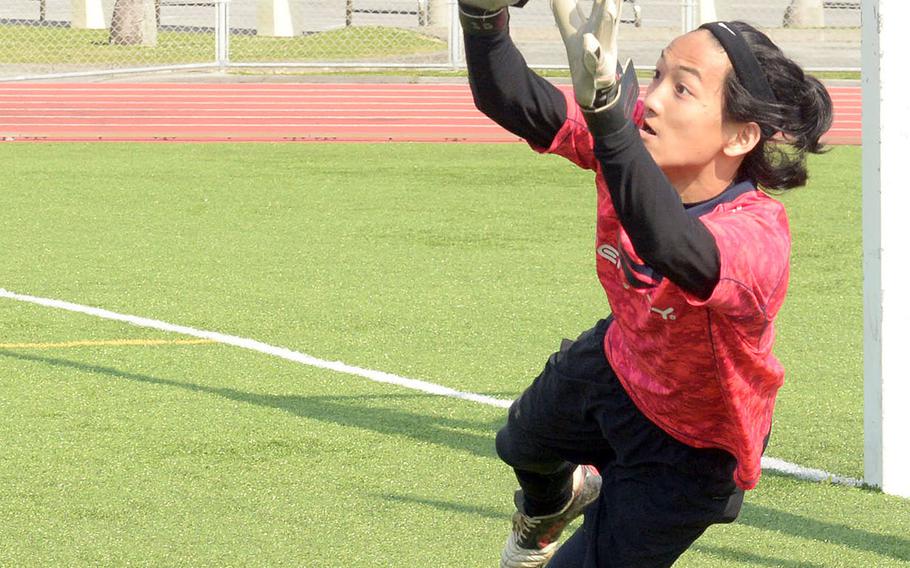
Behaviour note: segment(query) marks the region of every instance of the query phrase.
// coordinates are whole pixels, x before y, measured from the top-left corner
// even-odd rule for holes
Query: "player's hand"
[[[590,15],[585,15],[578,0],[549,0],[552,10],[566,49],[576,100],[584,109],[599,110],[613,106],[619,98],[618,63],[618,39],[621,9],[623,0],[595,0]]]

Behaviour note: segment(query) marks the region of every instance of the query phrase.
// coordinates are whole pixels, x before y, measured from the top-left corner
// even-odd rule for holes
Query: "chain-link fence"
[[[0,79],[92,72],[162,68],[265,66],[458,67],[464,64],[454,0],[0,0]],[[696,26],[700,19],[743,19],[765,30],[787,53],[806,67],[820,69],[860,69],[860,2],[809,0],[699,0],[627,0],[623,8],[622,57],[632,57],[640,67],[652,66],[662,48],[677,35]],[[564,53],[546,0],[532,0],[522,9],[513,9],[512,34],[532,67],[564,67]]]
[[[450,47],[451,5],[445,0],[268,0],[253,1],[233,0],[231,7],[231,62],[237,64],[268,64],[281,63],[371,66],[376,65],[451,65]]]
[[[151,68],[185,66],[210,66],[216,61],[217,3],[210,0],[1,0],[0,5],[0,77],[31,76],[140,68]]]
[[[806,67],[816,69],[859,69],[861,56],[860,35],[860,2],[800,2],[796,0],[768,0],[761,2],[746,0],[719,0],[712,2],[714,9],[702,15],[697,0],[680,1],[674,0],[626,0],[622,14],[629,24],[622,29],[620,48],[622,58],[631,57],[639,68],[653,66],[661,51],[674,37],[697,26],[701,15],[705,20],[742,20],[761,28],[790,56]],[[513,35],[530,64],[541,66],[564,65],[564,55],[558,33],[553,25],[548,2],[532,2],[520,10],[513,10]]]

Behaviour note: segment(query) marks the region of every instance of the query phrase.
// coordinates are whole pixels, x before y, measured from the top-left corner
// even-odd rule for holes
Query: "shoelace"
[[[518,533],[519,541],[524,541],[529,537],[530,533],[540,525],[543,519],[540,517],[532,517],[523,513],[518,516],[514,529]],[[583,490],[588,471],[583,469],[581,484],[577,490],[573,489],[573,493],[570,501],[570,505]],[[555,522],[553,526],[544,534],[539,536],[547,537],[551,536],[553,532],[561,531],[566,523]],[[542,543],[536,542],[537,547],[541,547],[546,546],[549,542]],[[569,509],[568,503],[563,511],[563,513]]]
[[[520,541],[523,541],[528,538],[532,530],[536,528],[540,523],[540,519],[531,517],[524,514],[521,514],[518,518],[516,526]]]

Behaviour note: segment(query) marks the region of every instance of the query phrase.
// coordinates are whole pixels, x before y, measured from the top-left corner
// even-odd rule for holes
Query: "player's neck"
[[[713,162],[698,170],[688,169],[673,170],[665,172],[671,184],[675,188],[683,203],[696,203],[706,201],[718,195],[731,185],[735,177],[737,168],[730,164]]]

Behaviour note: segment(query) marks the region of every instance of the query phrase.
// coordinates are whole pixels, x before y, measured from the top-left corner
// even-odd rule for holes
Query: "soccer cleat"
[[[579,466],[574,472],[573,493],[571,500],[559,511],[549,515],[534,517],[524,514],[523,494],[520,490],[515,493],[516,512],[512,516],[513,527],[501,555],[500,568],[539,568],[545,566],[555,553],[558,547],[558,539],[565,527],[582,513],[585,508],[599,496],[602,480],[596,469],[591,466]]]

